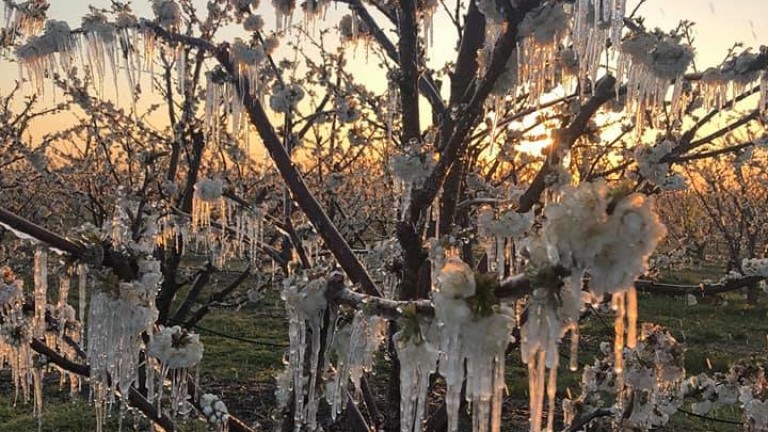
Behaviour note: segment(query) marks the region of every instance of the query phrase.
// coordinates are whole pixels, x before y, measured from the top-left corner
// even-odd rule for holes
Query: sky
[[[739,41],[757,50],[761,44],[768,45],[768,0],[645,0],[637,14],[646,18],[646,26],[670,30],[682,19],[696,22],[695,30],[696,66],[701,70],[720,63],[728,49],[734,42]],[[427,49],[431,67],[438,68],[453,59],[456,35],[455,30],[444,14],[439,14],[434,23],[436,43]],[[110,0],[50,0],[49,18],[67,20],[73,28],[78,27],[82,16],[88,12],[88,4],[106,9],[110,4]],[[365,47],[358,47],[350,56],[355,65],[356,77],[383,77],[383,73],[377,68],[378,59],[374,56],[367,59]],[[4,93],[18,76],[18,65],[0,60],[0,93]],[[263,0],[259,10],[267,23],[267,30],[275,29],[275,15],[269,0]],[[133,7],[138,16],[151,16],[151,3],[147,0],[133,0]],[[347,12],[344,5],[329,7],[326,19],[334,24]],[[59,118],[45,123],[47,129],[54,129],[67,122],[66,118]],[[229,39],[238,36],[246,36],[244,32],[239,32],[235,29],[229,29],[222,34]],[[373,83],[374,90],[382,90],[385,85],[383,79],[377,78]],[[207,0],[193,0],[200,10],[204,11]],[[628,0],[627,10],[632,11],[640,0]],[[301,12],[297,12],[294,22],[301,22]]]

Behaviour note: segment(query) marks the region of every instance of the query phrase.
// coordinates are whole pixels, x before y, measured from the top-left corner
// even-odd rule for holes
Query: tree
[[[204,394],[192,380],[201,354],[198,338],[187,330],[210,309],[200,296],[211,275],[235,257],[250,263],[241,278],[252,272],[266,272],[283,283],[291,344],[287,371],[278,377],[280,405],[293,416],[294,429],[316,429],[321,393],[336,414],[345,408],[356,430],[367,430],[380,419],[364,417],[347,387],[350,380],[365,395],[366,377],[388,321],[392,377],[385,429],[422,430],[430,376],[438,370],[446,386],[443,420],[428,427],[456,430],[462,403],[471,404],[474,431],[499,430],[505,354],[515,327],[521,328],[521,351],[530,374],[531,430],[553,429],[560,339],[570,331],[576,357],[580,312],[586,301],[609,300],[616,311],[614,347],[606,359],[616,378],[616,408],[641,407],[639,399],[626,399],[623,384],[625,350],[639,350],[650,342],[637,343],[635,283],[666,230],[655,213],[652,195],[685,186],[683,177],[669,168],[760,145],[765,138],[768,53],[734,49],[722,64],[697,73],[689,22],[667,33],[649,29],[622,1],[471,1],[446,10],[459,35],[455,59],[440,71],[428,67],[429,40],[438,2],[342,0],[349,10],[336,29],[345,44],[363,44],[380,62],[387,89],[382,95],[355,81],[344,45],[335,50],[323,19],[328,1],[303,2],[304,19],[287,60],[278,60],[275,50],[297,14],[295,1],[274,0],[279,32],[268,36],[254,0],[211,0],[202,12],[192,0],[154,0],[151,18],[137,18],[129,5],[115,1],[106,9],[92,8],[78,29],[45,17],[47,1],[5,2],[10,15],[3,43],[12,46],[28,81],[40,92],[52,81],[82,118],[70,129],[49,137],[47,175],[64,185],[55,195],[47,184],[39,185],[45,205],[60,199],[70,211],[49,230],[41,216],[0,208],[0,224],[66,254],[68,273],[47,262],[45,246],[35,247],[34,299],[25,300],[20,287],[22,277],[8,270],[2,293],[3,351],[11,359],[18,385],[40,405],[41,368],[34,368],[34,350],[73,375],[88,375],[99,419],[114,400],[131,403],[168,431],[187,402],[194,403],[216,429],[248,430],[212,395]],[[146,79],[162,100],[146,112],[166,111],[168,128],[153,129],[141,109]],[[82,292],[90,291],[88,318],[66,304],[69,277],[76,271]],[[128,83],[128,102],[121,108],[99,96],[120,73]],[[182,273],[183,254],[197,244],[210,260],[187,280]],[[61,274],[60,301],[55,309],[45,310],[48,267]],[[750,141],[711,148],[713,140],[748,127],[761,129]],[[271,163],[256,165],[247,152],[253,130]],[[647,414],[615,417],[628,427],[647,428],[655,424]],[[517,151],[520,145],[545,138],[549,142],[540,158]],[[725,116],[746,105],[759,92],[758,106],[732,120]],[[525,299],[528,308],[519,321],[508,303]],[[245,39],[222,40],[225,29],[236,25]],[[85,359],[76,359],[83,325],[87,326]],[[614,412],[586,411],[572,425]],[[339,313],[353,315],[349,328],[335,328]],[[55,144],[73,138],[75,149],[62,153]],[[26,146],[5,143],[18,155],[34,154]],[[238,288],[236,283],[212,294],[222,299]],[[4,191],[3,202],[18,203],[18,193]],[[116,309],[132,319],[119,321],[108,313]],[[628,354],[627,369],[645,367]],[[754,277],[765,277],[762,262],[756,262]],[[756,424],[761,404],[744,421]],[[372,413],[373,399],[361,397]]]

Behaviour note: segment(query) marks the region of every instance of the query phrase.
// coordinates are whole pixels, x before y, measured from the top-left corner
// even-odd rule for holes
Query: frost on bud
[[[440,293],[449,298],[468,298],[474,296],[476,291],[476,284],[474,272],[464,261],[457,257],[448,257],[437,278],[437,288]]]

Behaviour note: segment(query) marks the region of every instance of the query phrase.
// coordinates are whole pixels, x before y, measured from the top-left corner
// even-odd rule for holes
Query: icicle
[[[32,337],[39,340],[44,340],[45,336],[46,324],[45,318],[47,301],[48,274],[47,267],[47,249],[43,246],[37,246],[35,250],[34,275],[34,293],[35,311],[32,329]],[[35,416],[38,420],[39,427],[41,427],[43,397],[42,386],[42,366],[36,363],[31,372],[33,384],[34,412]]]
[[[78,299],[79,307],[78,320],[85,323],[85,312],[87,303],[86,299],[88,268],[87,264],[80,263],[77,268],[78,280]]]
[[[178,92],[183,95],[187,94],[186,93],[186,53],[184,45],[181,44],[176,48],[175,53],[177,70],[178,80]]]
[[[615,335],[614,344],[614,369],[618,376],[623,372],[623,359],[625,320],[626,313],[625,304],[626,294],[623,292],[619,292],[612,295],[611,306],[616,313],[616,317],[614,323],[614,331]]]
[[[68,296],[70,288],[70,277],[66,272],[60,275],[59,276],[59,297],[57,307],[60,308],[68,304]]]
[[[408,338],[402,330],[395,335],[394,339],[400,363],[400,428],[401,432],[418,432],[422,430],[422,426],[426,412],[427,397],[429,388],[429,377],[436,369],[439,352],[425,336],[429,330],[422,328],[419,335],[414,335]]]
[[[47,249],[43,246],[37,246],[35,252],[34,275],[34,285],[35,289],[34,293],[35,311],[32,330],[32,334],[34,338],[42,339],[45,335],[46,324],[45,320],[45,316],[47,301]]]
[[[768,71],[763,71],[760,82],[760,98],[758,108],[763,114],[764,116],[768,116]]]
[[[547,407],[548,411],[547,416],[547,432],[554,432],[554,417],[556,410],[555,403],[556,399],[557,383],[557,368],[550,368],[548,377],[547,382]]]
[[[305,423],[311,431],[316,428],[317,399],[315,393],[317,379],[323,316],[327,306],[325,295],[326,280],[322,278],[307,281],[303,280],[299,281],[296,276],[292,275],[284,280],[284,288],[282,294],[286,307],[286,311],[289,318],[289,335],[290,343],[288,368],[290,372],[294,395],[294,431],[299,432]],[[307,346],[307,326],[312,331],[310,364],[308,366],[310,374],[309,380],[310,386],[305,389],[304,380],[305,353]],[[307,397],[307,404],[303,403]]]
[[[626,305],[625,307],[627,319],[627,337],[626,346],[631,349],[635,349],[637,342],[637,312],[638,302],[636,288],[633,286],[626,291]]]
[[[517,48],[518,56],[518,71],[520,83],[527,83],[530,100],[538,104],[542,95],[557,85],[556,78],[556,66],[558,62],[560,47],[560,41],[568,34],[569,24],[569,19],[561,3],[548,3],[525,15],[527,16],[520,25],[520,33],[523,37]]]
[[[621,34],[624,24],[626,4],[626,0],[613,0],[613,6],[611,11],[609,11],[611,15],[610,21],[611,25],[610,32],[610,39],[613,46],[617,47],[621,45]]]
[[[576,322],[571,329],[571,342],[569,364],[569,369],[574,372],[578,370],[578,357],[579,335],[579,327]]]

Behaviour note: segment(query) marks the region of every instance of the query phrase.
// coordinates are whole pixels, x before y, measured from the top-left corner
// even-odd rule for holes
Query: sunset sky
[[[695,45],[697,52],[696,66],[701,70],[720,63],[729,47],[738,40],[757,49],[761,44],[768,45],[768,0],[647,0],[641,7],[639,14],[646,17],[646,27],[659,27],[664,30],[673,29],[682,18],[696,22],[696,38]],[[435,46],[429,47],[430,65],[436,68],[454,58],[455,30],[445,16],[435,20]],[[78,27],[82,16],[87,13],[89,3],[97,7],[109,7],[109,0],[76,1],[68,0],[50,0],[49,18],[66,19],[74,29]],[[373,77],[364,82],[379,90],[384,88],[383,73],[376,70],[377,59],[371,55],[370,65],[365,63],[365,48],[358,47],[354,56],[359,77]],[[6,92],[18,75],[18,65],[0,60],[0,72],[3,78],[0,82],[0,93]],[[267,23],[267,29],[275,29],[275,16],[270,0],[262,0],[260,11]],[[344,5],[330,7],[327,17],[328,23],[336,23],[348,11]],[[151,16],[150,1],[136,0],[133,5],[138,16]],[[236,36],[246,36],[244,32],[232,27],[221,35],[230,40]],[[47,123],[46,129],[55,128],[68,120],[60,118]],[[200,10],[204,12],[206,0],[196,0]],[[627,7],[630,12],[639,0],[629,0]],[[294,23],[301,22],[301,12],[296,12]],[[52,99],[50,94],[45,98]]]

